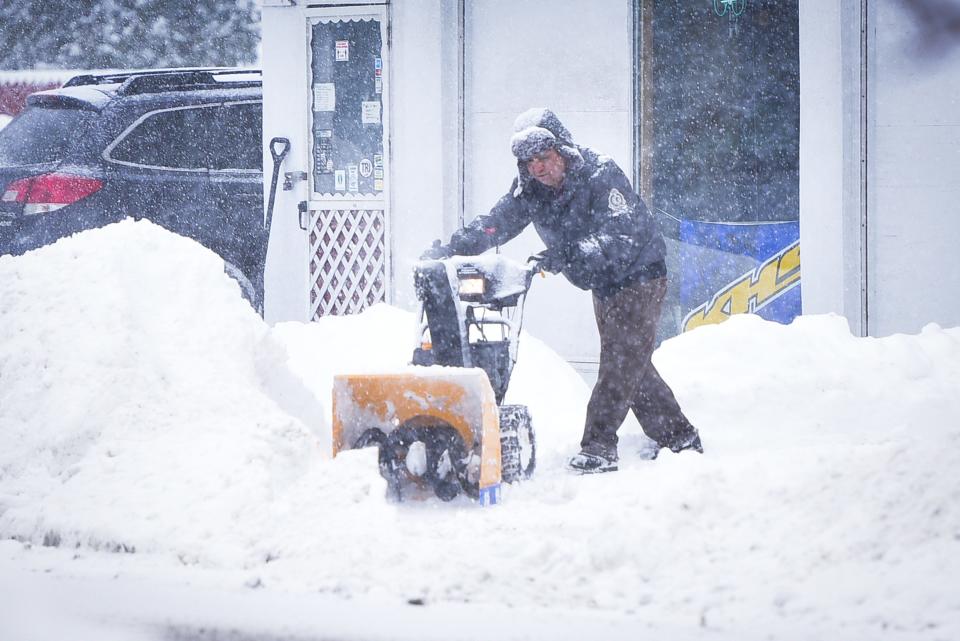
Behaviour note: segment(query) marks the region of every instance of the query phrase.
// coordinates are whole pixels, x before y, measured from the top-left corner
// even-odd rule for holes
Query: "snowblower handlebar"
[[[450,284],[438,288],[452,287],[458,300],[468,303],[480,304],[495,309],[517,306],[519,298],[529,290],[533,275],[539,272],[537,265],[531,262],[521,263],[498,254],[476,256],[455,256],[433,259],[423,259],[415,265],[415,284],[418,297],[422,302],[428,298],[440,298],[435,290],[438,286],[426,287],[428,281],[445,280]],[[439,276],[446,273],[446,280]],[[437,274],[428,278],[426,274]]]

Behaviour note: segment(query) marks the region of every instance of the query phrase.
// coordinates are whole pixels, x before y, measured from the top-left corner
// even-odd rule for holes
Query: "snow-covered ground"
[[[960,354],[960,329],[929,326],[918,335],[855,339],[839,316],[803,317],[786,327],[745,315],[668,340],[654,359],[703,437],[706,455],[664,453],[654,462],[640,456],[647,443],[635,423],[622,429],[620,473],[575,477],[563,465],[576,448],[589,389],[571,368],[536,338],[524,335],[510,396],[531,406],[541,450],[535,479],[505,489],[503,505],[482,509],[467,502],[387,503],[372,449],[329,458],[329,389],[333,373],[397,369],[408,361],[416,319],[408,312],[380,305],[359,316],[269,327],[246,305],[216,255],[145,222],[126,222],[76,236],[18,258],[0,257],[0,595],[0,639],[562,639],[604,638],[823,639],[955,639],[960,637]]]

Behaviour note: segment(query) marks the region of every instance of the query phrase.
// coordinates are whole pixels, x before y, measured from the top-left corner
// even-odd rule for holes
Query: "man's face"
[[[527,162],[527,170],[536,180],[549,187],[556,188],[562,184],[565,173],[565,162],[563,157],[554,149],[548,149],[536,155]]]

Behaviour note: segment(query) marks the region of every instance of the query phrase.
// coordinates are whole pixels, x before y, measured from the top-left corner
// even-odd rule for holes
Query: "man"
[[[531,109],[517,117],[510,148],[517,159],[518,174],[510,189],[489,212],[453,234],[448,246],[435,245],[424,257],[438,258],[454,255],[474,255],[514,238],[531,222],[547,248],[540,256],[542,269],[564,275],[574,286],[591,291],[601,342],[599,374],[589,402],[580,453],[570,459],[570,467],[584,474],[617,470],[617,431],[631,409],[650,438],[675,452],[702,449],[697,431],[684,415],[673,394],[651,362],[658,321],[667,286],[664,242],[650,214],[615,161],[573,143],[570,132],[549,109]]]

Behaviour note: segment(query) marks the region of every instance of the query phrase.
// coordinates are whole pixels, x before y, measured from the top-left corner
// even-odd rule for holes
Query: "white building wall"
[[[854,333],[877,335],[917,331],[931,321],[947,326],[960,324],[960,265],[950,257],[960,232],[958,168],[960,164],[960,45],[955,40],[934,54],[923,56],[924,35],[912,15],[899,2],[846,0],[834,4],[811,0],[800,0],[801,122],[801,230],[803,313],[835,312],[847,317]],[[861,19],[867,10],[866,49],[861,53]]]
[[[931,321],[948,327],[960,324],[960,263],[954,257],[960,234],[960,39],[949,35],[937,43],[899,2],[870,2],[868,109],[870,128],[868,134],[868,290],[870,334],[883,335],[899,332],[915,332]]]
[[[960,231],[956,169],[960,164],[960,46],[949,44],[938,56],[921,56],[924,36],[899,2],[800,0],[801,127],[801,232],[804,313],[838,312],[849,318],[854,332],[877,334],[919,330],[926,322],[960,325],[960,265],[949,257]],[[463,57],[457,2],[450,0],[407,0],[391,3],[391,175],[393,303],[409,308],[415,306],[409,275],[413,262],[434,237],[448,237],[460,220],[484,212],[508,188],[516,167],[508,146],[514,116],[530,106],[548,106],[558,112],[578,142],[613,156],[629,174],[632,162],[632,3],[628,0],[553,0],[488,0],[466,3]],[[271,170],[266,146],[276,134],[290,138],[293,145],[283,171],[307,171],[308,91],[306,20],[302,8],[271,1],[263,10],[264,120],[265,174]],[[307,318],[307,243],[297,221],[296,203],[306,198],[304,182],[291,191],[278,190],[266,275],[266,317],[270,321]],[[558,276],[537,282],[530,299],[527,327],[572,361],[595,362],[598,348],[589,295],[575,289]],[[505,248],[505,253],[522,259],[542,246],[531,230]],[[869,18],[866,56],[861,55],[860,18],[866,5]],[[459,119],[461,82],[465,91],[462,138]],[[865,110],[861,109],[861,88],[866,88]]]
[[[861,235],[860,226],[861,186],[860,167],[861,117],[859,83],[861,74],[859,0],[825,3],[814,0],[801,0],[799,4],[800,88],[800,180],[802,307],[804,314],[835,312],[847,317],[854,333],[861,334]]]
[[[264,203],[269,196],[272,163],[268,144],[274,136],[287,137],[291,143],[291,149],[281,169],[274,210],[265,270],[264,317],[269,322],[288,320],[305,320],[309,313],[306,294],[308,286],[308,243],[298,221],[297,202],[307,199],[307,182],[301,180],[291,192],[282,190],[283,173],[289,171],[308,171],[309,141],[308,137],[309,95],[307,65],[307,25],[302,12],[296,7],[264,6],[262,10],[262,57],[264,102],[263,106],[264,182]]]
[[[404,0],[391,5],[392,42],[391,51],[393,66],[391,71],[392,101],[392,192],[394,304],[410,309],[417,305],[412,282],[413,265],[432,240],[453,233],[458,218],[460,185],[459,105],[460,45],[457,2],[448,0]]]

